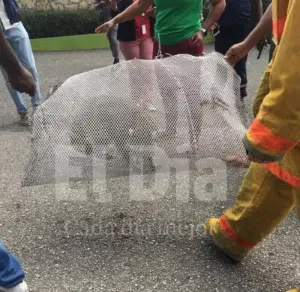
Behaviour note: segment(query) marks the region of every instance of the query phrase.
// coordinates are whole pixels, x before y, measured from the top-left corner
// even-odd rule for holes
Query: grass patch
[[[84,50],[105,49],[109,49],[109,44],[107,38],[105,34],[88,34],[86,35],[79,35],[60,37],[33,39],[31,41],[33,51],[39,52],[54,51],[63,51]],[[210,43],[214,41],[214,39],[211,35],[205,38],[205,43]]]
[[[80,35],[60,37],[48,38],[35,39],[31,40],[32,47],[34,51],[40,51],[38,52],[49,51],[62,51],[83,50],[104,49],[109,48],[109,44],[106,35],[98,34],[90,34],[86,35]]]

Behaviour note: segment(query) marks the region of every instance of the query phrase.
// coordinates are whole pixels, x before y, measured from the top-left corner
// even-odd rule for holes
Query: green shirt
[[[154,0],[156,8],[155,39],[159,42],[164,45],[172,45],[180,42],[191,37],[201,29],[202,25],[201,17],[202,13],[203,5],[203,0]]]

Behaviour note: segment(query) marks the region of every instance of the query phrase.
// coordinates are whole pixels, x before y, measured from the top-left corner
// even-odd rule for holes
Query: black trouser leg
[[[247,86],[247,81],[248,83],[247,76],[246,64],[247,62],[247,56],[246,56],[237,63],[235,67],[235,70],[240,77],[241,79],[241,84],[240,88],[241,94],[241,98],[243,98],[247,96],[247,90],[246,92]]]
[[[247,36],[249,32],[249,24],[241,24],[232,26],[224,27],[220,27],[220,34],[216,36],[215,45],[215,50],[221,54],[225,55],[228,50],[235,44],[242,42]],[[247,69],[246,71],[247,55],[237,63],[235,67],[236,72],[241,79],[241,99],[247,95],[246,89],[247,85]]]

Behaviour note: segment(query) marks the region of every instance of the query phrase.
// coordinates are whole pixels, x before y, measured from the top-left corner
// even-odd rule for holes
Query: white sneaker
[[[23,281],[23,282],[16,286],[11,288],[4,288],[0,287],[0,292],[29,292],[28,287],[25,281]]]

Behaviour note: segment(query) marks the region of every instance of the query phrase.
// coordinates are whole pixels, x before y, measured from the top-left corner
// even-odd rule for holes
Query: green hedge
[[[99,24],[103,22],[99,17],[95,9],[83,9],[85,10],[73,11],[38,11],[22,10],[21,13],[22,22],[27,30],[31,39],[36,39],[45,38],[66,36],[81,35],[93,34],[95,29]],[[204,11],[204,16],[207,16],[207,11]]]
[[[21,14],[22,21],[28,32],[31,39],[65,36],[78,35],[82,35],[94,33],[95,28],[98,26],[101,21],[93,8],[88,10],[70,11],[26,11],[22,11]]]

